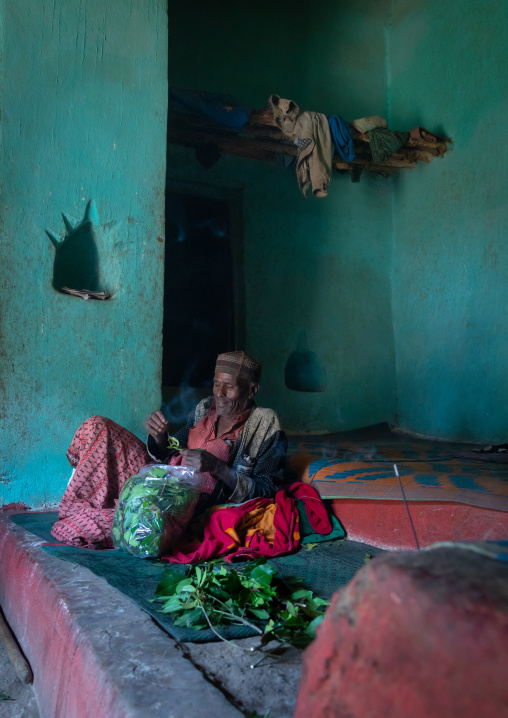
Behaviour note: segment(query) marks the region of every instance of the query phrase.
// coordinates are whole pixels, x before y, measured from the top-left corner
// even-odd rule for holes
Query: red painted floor
[[[452,502],[409,502],[408,506],[419,543],[423,547],[439,541],[471,541],[500,540],[508,538],[508,512],[489,509]],[[366,543],[390,550],[411,550],[416,548],[414,535],[404,501],[379,500],[335,499],[332,503],[334,512],[346,530],[349,539]]]
[[[334,460],[339,464],[383,458],[390,465],[386,457],[392,457],[393,462],[405,459],[425,461],[426,457],[447,457],[464,455],[475,456],[472,446],[419,439],[391,432],[386,423],[351,431],[319,436],[293,436],[289,438],[290,466],[294,480],[310,480],[308,468],[317,459]],[[490,508],[445,500],[408,500],[408,506],[419,545],[426,546],[439,541],[473,541],[508,539],[508,502],[500,495],[495,507]],[[352,498],[330,499],[334,512],[342,523],[350,539],[390,550],[411,550],[417,548],[407,509],[401,496],[400,500],[389,498]],[[497,477],[508,477],[507,465],[476,461],[471,465],[494,472]],[[320,485],[318,480],[315,487],[320,491]]]

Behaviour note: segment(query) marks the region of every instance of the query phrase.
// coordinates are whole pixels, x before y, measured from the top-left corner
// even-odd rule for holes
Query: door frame
[[[208,184],[189,181],[183,181],[172,177],[166,179],[166,194],[170,193],[213,199],[226,203],[228,207],[229,217],[229,237],[232,257],[233,275],[233,302],[234,324],[234,338],[235,350],[245,350],[246,332],[246,311],[245,288],[243,208],[243,193],[241,189],[235,189]]]

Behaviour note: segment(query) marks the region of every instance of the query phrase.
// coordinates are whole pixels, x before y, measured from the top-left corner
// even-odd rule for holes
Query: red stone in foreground
[[[303,674],[294,718],[505,718],[508,713],[508,564],[459,549],[442,548],[429,551],[387,554],[374,559],[359,572],[351,584],[336,593],[315,641],[305,652]]]

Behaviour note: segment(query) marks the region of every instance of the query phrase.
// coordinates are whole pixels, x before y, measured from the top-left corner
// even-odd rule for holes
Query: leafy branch
[[[227,567],[223,559],[196,566],[189,566],[184,576],[173,569],[166,570],[156,590],[156,601],[163,603],[161,612],[171,614],[176,625],[201,630],[208,627],[222,640],[238,647],[219,633],[218,627],[229,625],[246,625],[258,633],[261,639],[258,649],[251,648],[246,650],[261,650],[264,655],[256,665],[268,655],[273,655],[273,650],[264,650],[271,641],[277,641],[277,651],[290,645],[302,648],[311,642],[315,635],[316,628],[323,619],[328,602],[314,595],[312,591],[301,587],[300,582],[295,579],[280,579],[275,568],[264,559],[259,559],[238,570]]]

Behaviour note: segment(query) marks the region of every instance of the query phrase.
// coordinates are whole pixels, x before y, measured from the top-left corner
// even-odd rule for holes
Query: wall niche
[[[74,221],[62,212],[62,216],[66,231],[65,235],[61,235],[49,230],[45,231],[55,248],[52,283],[55,290],[62,293],[81,297],[86,300],[91,299],[106,300],[111,298],[111,294],[106,287],[101,277],[101,269],[97,237],[99,229],[99,216],[94,202],[91,200],[87,203],[82,221]],[[110,231],[115,223],[107,226]]]

